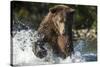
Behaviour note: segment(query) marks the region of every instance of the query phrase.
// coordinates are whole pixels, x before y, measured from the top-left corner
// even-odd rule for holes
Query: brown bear
[[[66,34],[65,32],[65,28],[66,14],[74,11],[75,10],[65,5],[57,5],[49,9],[49,13],[48,13],[40,24],[39,28],[38,29],[38,33],[40,36],[39,42],[40,41],[39,45],[42,44],[41,47],[43,50],[42,49],[39,53],[38,51],[38,55],[43,55],[39,58],[42,58],[47,55],[45,50],[42,46],[44,41],[45,42],[48,42],[51,47],[52,47],[53,51],[53,53],[60,57],[65,58],[66,58],[67,55],[69,55],[68,49],[71,49],[69,47],[70,43],[69,38]]]

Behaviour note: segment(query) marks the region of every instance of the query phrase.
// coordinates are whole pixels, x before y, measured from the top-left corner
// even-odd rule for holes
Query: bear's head
[[[49,9],[50,14],[52,15],[52,23],[55,25],[53,26],[58,35],[60,35],[64,34],[65,30],[64,28],[65,26],[65,22],[67,18],[67,14],[75,11],[74,10],[74,9],[71,8],[65,5],[57,5]]]

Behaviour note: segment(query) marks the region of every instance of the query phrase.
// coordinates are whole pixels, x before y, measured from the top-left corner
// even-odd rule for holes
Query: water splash
[[[13,41],[13,65],[31,65],[46,64],[51,64],[66,63],[72,63],[79,62],[83,62],[87,61],[87,58],[85,57],[89,56],[87,57],[92,56],[96,56],[95,54],[87,53],[88,54],[83,54],[81,53],[83,49],[83,48],[85,45],[84,46],[84,41],[82,41],[82,40],[78,42],[76,46],[74,46],[74,49],[75,53],[71,56],[73,57],[67,57],[66,59],[62,59],[58,57],[56,57],[52,54],[52,50],[48,49],[48,53],[47,51],[48,54],[45,58],[41,59],[35,56],[33,52],[32,51],[32,46],[34,45],[34,41],[35,43],[39,38],[37,34],[37,31],[27,30],[22,30],[20,31],[16,31],[16,35],[14,30],[13,32],[15,35],[16,36],[12,37]],[[46,45],[45,47],[47,47]]]

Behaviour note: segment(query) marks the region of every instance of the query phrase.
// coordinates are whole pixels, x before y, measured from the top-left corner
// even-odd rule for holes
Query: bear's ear
[[[52,13],[54,13],[58,10],[54,7],[52,8],[51,8],[48,10]]]

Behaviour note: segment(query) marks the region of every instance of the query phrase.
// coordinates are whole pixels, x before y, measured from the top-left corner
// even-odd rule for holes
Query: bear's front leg
[[[43,36],[40,36],[39,34],[39,39],[38,39],[36,43],[35,41],[35,46],[33,46],[32,50],[35,55],[40,58],[43,58],[47,56],[47,51],[44,46],[45,44],[45,42],[43,40]]]
[[[65,48],[66,50],[66,37],[63,35],[59,35],[57,41],[58,46],[59,50],[59,56],[64,59],[64,57],[65,59],[67,54]]]

